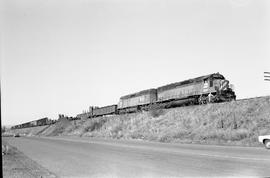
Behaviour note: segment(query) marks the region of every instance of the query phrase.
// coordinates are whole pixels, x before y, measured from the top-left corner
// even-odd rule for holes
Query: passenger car
[[[263,143],[267,149],[270,149],[270,135],[262,135],[264,136],[259,136],[258,138],[259,142]]]

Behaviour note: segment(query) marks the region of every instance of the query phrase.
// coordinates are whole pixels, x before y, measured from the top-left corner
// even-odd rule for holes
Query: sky
[[[233,84],[238,99],[270,95],[270,82],[263,81],[263,71],[270,71],[270,0],[122,0],[0,0],[0,31],[1,93],[1,121],[3,125],[13,125],[45,117],[57,119],[59,114],[75,116],[92,105],[97,106],[104,106],[118,103],[120,97],[131,93],[217,72],[222,74]]]

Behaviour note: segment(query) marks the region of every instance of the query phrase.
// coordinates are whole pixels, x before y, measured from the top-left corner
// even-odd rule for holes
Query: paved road
[[[104,140],[81,138],[50,138],[28,137],[21,137],[19,138],[3,138],[11,144],[15,146],[26,155],[60,177],[146,177],[226,177],[265,177],[270,176],[270,151],[263,148],[228,147],[224,146],[195,145],[175,144],[167,144],[136,141],[124,141]]]

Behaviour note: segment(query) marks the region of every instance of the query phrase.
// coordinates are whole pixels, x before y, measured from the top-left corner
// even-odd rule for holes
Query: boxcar
[[[36,120],[36,125],[39,126],[45,125],[49,124],[49,119],[46,117],[41,119]]]
[[[26,122],[28,123],[23,123],[22,125],[22,129],[23,128],[31,127],[31,125],[32,127],[31,122]]]
[[[37,120],[33,121],[31,121],[31,125],[33,126],[37,126]]]
[[[95,117],[106,115],[112,114],[116,114],[117,110],[117,105],[108,105],[110,106],[106,106],[98,108],[94,108],[93,111],[92,116]]]

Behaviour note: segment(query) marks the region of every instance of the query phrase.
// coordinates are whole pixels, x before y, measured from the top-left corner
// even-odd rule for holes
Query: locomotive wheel
[[[204,104],[204,100],[205,100],[203,96],[201,95],[198,100],[200,105]]]
[[[206,104],[206,101],[205,100],[201,100],[200,103],[200,105],[202,105]]]

